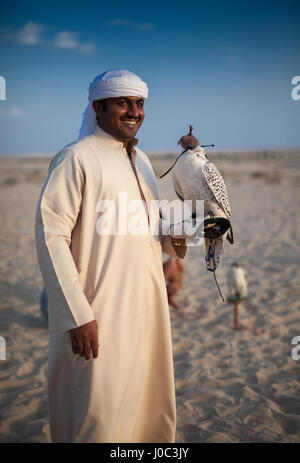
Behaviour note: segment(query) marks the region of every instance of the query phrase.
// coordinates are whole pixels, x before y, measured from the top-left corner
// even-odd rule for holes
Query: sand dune
[[[249,300],[242,306],[241,315],[242,330],[233,330],[233,310],[231,305],[221,300],[211,274],[205,270],[203,247],[189,248],[186,259],[185,284],[177,298],[184,308],[171,311],[171,316],[176,384],[178,422],[176,441],[184,443],[195,442],[298,442],[300,437],[300,362],[291,358],[291,338],[300,334],[299,285],[299,196],[300,155],[283,153],[277,156],[266,154],[246,157],[235,155],[217,156],[213,160],[225,176],[231,201],[235,238],[235,246],[225,245],[225,255],[217,276],[222,292],[226,295],[226,274],[231,262],[236,259],[245,266],[249,274]],[[0,360],[0,442],[47,442],[49,438],[47,418],[46,382],[48,337],[47,326],[40,313],[39,302],[42,281],[36,259],[34,240],[34,216],[37,199],[47,171],[48,158],[33,158],[1,157],[0,162],[1,219],[0,278],[1,305],[0,310],[0,335],[6,338],[7,360]],[[173,194],[169,176],[159,181],[161,197],[172,198]],[[171,165],[171,160],[156,155],[153,161],[156,172],[161,173]],[[256,334],[247,329],[248,316],[265,333]]]

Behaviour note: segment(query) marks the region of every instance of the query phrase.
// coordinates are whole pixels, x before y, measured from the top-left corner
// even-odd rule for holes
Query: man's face
[[[128,141],[134,138],[144,119],[144,99],[139,97],[130,97],[107,98],[105,101],[106,103],[106,109],[103,109],[101,103],[97,100],[93,102],[93,107],[97,115],[100,127],[106,132],[113,136],[117,139],[124,142]]]

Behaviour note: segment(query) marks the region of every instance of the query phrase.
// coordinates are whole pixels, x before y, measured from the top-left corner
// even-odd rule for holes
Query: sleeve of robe
[[[84,173],[78,155],[71,148],[67,148],[55,156],[50,165],[48,177],[43,187],[38,203],[36,217],[36,243],[38,259],[44,281],[49,297],[51,308],[50,318],[61,331],[67,331],[87,323],[94,319],[94,313],[80,285],[78,272],[70,250],[71,235],[81,208],[82,194],[84,186]]]
[[[141,169],[144,170],[144,175],[149,181],[148,186],[152,193],[153,199],[159,200],[159,195],[157,182],[155,174],[151,163],[147,155],[140,150],[138,150],[140,154],[141,160],[142,158],[144,165],[148,166],[148,176],[147,174],[147,170]],[[174,257],[184,258],[186,251],[186,246],[184,247],[184,251],[178,251],[177,247],[173,247],[170,236],[160,233],[160,240],[162,248],[162,252]],[[159,227],[162,231],[161,220],[160,218],[160,223]]]

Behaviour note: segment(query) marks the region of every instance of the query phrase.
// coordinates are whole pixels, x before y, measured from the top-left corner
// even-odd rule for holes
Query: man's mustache
[[[140,116],[136,118],[131,116],[124,116],[120,119],[123,120],[129,120],[140,121],[141,119],[141,117]]]

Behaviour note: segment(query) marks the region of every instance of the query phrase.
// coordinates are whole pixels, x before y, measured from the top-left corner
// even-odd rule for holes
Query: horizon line
[[[211,154],[222,153],[229,153],[246,152],[269,151],[300,151],[300,146],[298,147],[270,147],[248,148],[216,148],[206,151]],[[55,152],[35,152],[13,153],[0,153],[0,157],[12,157],[10,156],[19,157],[52,157],[56,155],[59,151]],[[169,154],[176,155],[180,154],[180,151],[168,149],[162,150],[150,150],[142,149],[146,154],[150,156],[157,156],[165,154]]]

